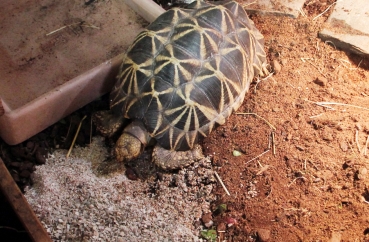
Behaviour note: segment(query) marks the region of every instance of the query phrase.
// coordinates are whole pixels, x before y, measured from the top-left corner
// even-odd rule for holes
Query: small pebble
[[[24,162],[21,168],[21,170],[29,169],[27,170],[32,171],[33,171],[34,164],[31,162],[28,161]]]
[[[360,119],[356,116],[350,116],[350,117],[354,122],[358,122],[359,120]]]
[[[304,151],[306,149],[304,147],[297,145],[296,144],[296,148],[301,151]]]
[[[367,170],[365,167],[361,167],[363,168],[359,168],[359,173],[365,175],[366,175],[368,171]]]
[[[364,180],[366,177],[368,172],[366,168],[364,167],[362,167],[358,169],[357,179],[358,178],[360,180]]]
[[[350,160],[346,160],[345,163],[346,166],[349,167],[354,165],[354,161]]]
[[[334,137],[333,139],[333,134],[328,130],[325,129],[323,132],[322,136],[323,140],[328,141],[333,141]]]
[[[327,241],[330,242],[340,242],[341,240],[342,235],[338,232],[332,232],[331,238]]]
[[[273,60],[273,62],[271,63],[273,70],[276,75],[281,71],[281,66],[277,60]]]
[[[287,136],[287,140],[291,140],[292,138],[292,134],[290,132]]]
[[[27,149],[32,151],[35,145],[34,142],[30,141],[28,141],[26,145]]]
[[[129,168],[127,168],[125,174],[126,175],[128,179],[133,180],[137,180],[138,178],[137,174],[136,173],[133,169]]]
[[[318,85],[323,87],[326,86],[328,81],[325,77],[320,76],[318,77],[314,80],[314,83]]]
[[[217,227],[217,232],[226,231],[226,224],[222,222],[218,224]]]
[[[343,140],[340,144],[340,147],[342,151],[346,152],[348,150],[348,146],[346,142],[344,141]]]
[[[259,241],[264,242],[268,241],[270,238],[270,230],[266,229],[257,229],[257,232],[256,230],[259,240]]]
[[[329,170],[320,170],[316,172],[315,176],[325,180],[326,181],[332,178],[335,175]]]
[[[341,124],[337,124],[336,128],[338,131],[342,131],[343,130],[343,126]]]
[[[233,152],[233,156],[237,156],[235,157],[240,156],[243,154],[239,151],[235,150]]]
[[[208,228],[212,226],[213,224],[212,218],[212,214],[210,213],[206,213],[202,215],[201,219],[205,226],[206,227]]]
[[[36,155],[36,160],[37,164],[45,164],[46,162],[46,158],[45,153],[47,152],[43,149],[45,148],[39,148],[36,150],[35,157]]]
[[[237,220],[231,217],[226,217],[224,220],[226,223],[228,227],[230,227],[236,224],[237,224]]]

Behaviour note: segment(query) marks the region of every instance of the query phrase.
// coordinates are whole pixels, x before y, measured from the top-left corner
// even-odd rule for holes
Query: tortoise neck
[[[123,132],[126,133],[127,133],[135,137],[145,146],[147,146],[149,143],[151,139],[142,121],[140,120],[135,120],[126,127]]]

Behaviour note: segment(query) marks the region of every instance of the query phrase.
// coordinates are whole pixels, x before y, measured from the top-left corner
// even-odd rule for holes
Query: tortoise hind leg
[[[167,150],[163,148],[158,145],[156,145],[153,151],[153,162],[160,167],[165,170],[180,169],[187,166],[191,165],[194,162],[202,159],[204,156],[202,152],[202,149],[200,145],[195,145],[193,149],[192,150],[184,151],[177,151]]]

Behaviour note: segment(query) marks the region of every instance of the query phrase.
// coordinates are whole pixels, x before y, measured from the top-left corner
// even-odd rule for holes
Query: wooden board
[[[8,201],[11,205],[25,228],[33,241],[38,242],[51,242],[51,238],[46,231],[28,203],[20,190],[14,181],[1,158],[0,159],[0,188]]]

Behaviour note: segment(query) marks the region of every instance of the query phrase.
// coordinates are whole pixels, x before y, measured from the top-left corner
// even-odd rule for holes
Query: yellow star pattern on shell
[[[222,4],[209,4],[202,1],[197,1],[184,9],[174,8],[163,14],[144,31],[138,35],[128,51],[121,67],[117,82],[111,94],[111,107],[121,110],[123,116],[130,119],[142,119],[151,137],[155,138],[162,147],[171,150],[184,150],[193,148],[199,138],[207,136],[217,124],[222,125],[231,113],[240,106],[254,76],[263,74],[265,59],[265,53],[263,49],[263,38],[245,12],[237,3],[233,2]]]

